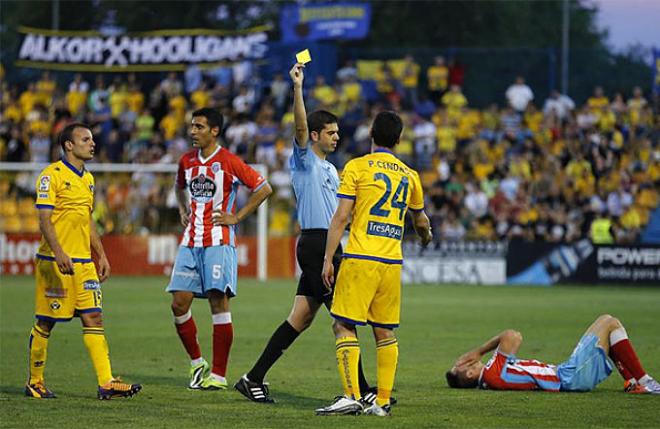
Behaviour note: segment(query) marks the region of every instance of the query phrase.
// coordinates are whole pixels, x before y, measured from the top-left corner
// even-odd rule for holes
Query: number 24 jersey
[[[348,243],[344,251],[344,257],[373,260],[386,263],[402,263],[401,241],[403,237],[406,212],[408,208],[415,211],[421,211],[424,207],[423,190],[417,172],[407,166],[388,150],[380,149],[370,154],[349,161],[343,171],[337,197],[355,200],[352,216],[352,221]]]

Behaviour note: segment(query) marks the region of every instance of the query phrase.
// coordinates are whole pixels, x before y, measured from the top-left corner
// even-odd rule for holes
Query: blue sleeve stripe
[[[37,204],[34,206],[38,209],[54,209],[55,207],[54,205],[46,204]]]
[[[362,321],[358,321],[337,315],[331,312],[331,316],[337,320],[348,324],[353,325],[365,326],[367,322]]]
[[[357,197],[349,195],[338,193],[337,192],[337,197],[346,199],[355,200],[356,198]]]
[[[257,191],[267,184],[268,184],[268,182],[267,180],[263,180],[265,181],[263,182],[251,191],[254,192],[256,192]]]

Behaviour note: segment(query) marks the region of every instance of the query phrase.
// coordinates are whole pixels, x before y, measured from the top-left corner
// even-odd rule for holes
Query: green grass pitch
[[[113,278],[103,285],[106,331],[115,375],[144,384],[143,392],[129,400],[97,401],[94,373],[81,338],[80,321],[57,325],[51,337],[46,372],[47,385],[60,397],[46,402],[22,396],[27,369],[27,339],[33,319],[33,278],[4,276],[0,280],[0,427],[36,428],[245,428],[287,428],[394,427],[398,428],[453,427],[660,427],[660,396],[622,394],[622,381],[616,372],[592,393],[497,392],[447,389],[442,375],[456,356],[505,328],[517,328],[526,337],[519,355],[557,363],[567,358],[585,328],[598,314],[609,313],[622,319],[647,371],[660,378],[660,288],[606,287],[533,287],[404,286],[401,328],[397,330],[400,352],[395,395],[399,400],[391,418],[385,420],[369,416],[349,417],[314,417],[314,409],[327,404],[340,391],[329,315],[323,310],[312,327],[299,338],[268,375],[276,405],[253,404],[233,390],[209,392],[186,390],[188,361],[172,325],[165,277]],[[231,383],[251,367],[274,329],[288,314],[295,289],[294,281],[271,281],[265,284],[240,278],[238,297],[231,302],[235,334],[228,377]],[[211,358],[211,320],[207,303],[198,299],[193,308],[205,357]],[[372,334],[365,327],[359,330],[368,380],[375,381],[375,355]]]

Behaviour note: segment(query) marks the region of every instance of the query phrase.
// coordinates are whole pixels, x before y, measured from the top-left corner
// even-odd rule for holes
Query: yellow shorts
[[[394,328],[399,327],[400,317],[401,287],[401,264],[390,264],[369,260],[347,258],[342,261],[336,283],[331,310],[331,315],[337,320],[356,325],[364,325],[368,323],[375,327]]]
[[[75,315],[102,311],[102,293],[95,267],[94,262],[74,263],[74,275],[65,275],[60,272],[55,261],[37,258],[35,262],[36,270],[36,283],[35,314],[37,319],[58,322],[71,320]]]

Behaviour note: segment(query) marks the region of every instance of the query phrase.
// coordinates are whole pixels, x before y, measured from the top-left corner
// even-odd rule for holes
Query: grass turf
[[[48,401],[25,398],[22,393],[27,371],[27,346],[29,330],[33,320],[33,278],[2,276],[0,294],[0,427],[106,428],[110,427],[171,428],[315,427],[324,428],[355,427],[591,427],[660,427],[660,396],[623,394],[621,380],[616,372],[592,393],[503,392],[448,389],[442,376],[456,356],[508,327],[520,330],[526,338],[518,355],[556,363],[566,359],[584,330],[601,313],[610,313],[622,319],[649,374],[660,375],[660,322],[659,318],[660,288],[604,287],[534,287],[410,286],[403,289],[402,327],[396,331],[401,345],[395,395],[400,401],[387,421],[373,417],[314,417],[314,409],[327,404],[340,390],[329,317],[323,309],[313,324],[270,371],[271,393],[278,402],[274,405],[252,404],[234,390],[208,392],[187,390],[188,360],[172,326],[168,294],[164,292],[165,277],[111,278],[104,286],[105,322],[114,374],[145,386],[141,394],[128,400],[97,401],[94,373],[82,341],[79,321],[57,325],[50,340],[46,376],[47,384],[59,397]],[[238,298],[231,302],[235,334],[228,376],[230,384],[251,367],[275,328],[287,316],[295,289],[293,281],[271,281],[265,284],[241,278]],[[204,356],[211,359],[211,322],[207,303],[198,299],[193,308]],[[371,333],[363,327],[360,331],[366,374],[375,383],[375,353]]]

